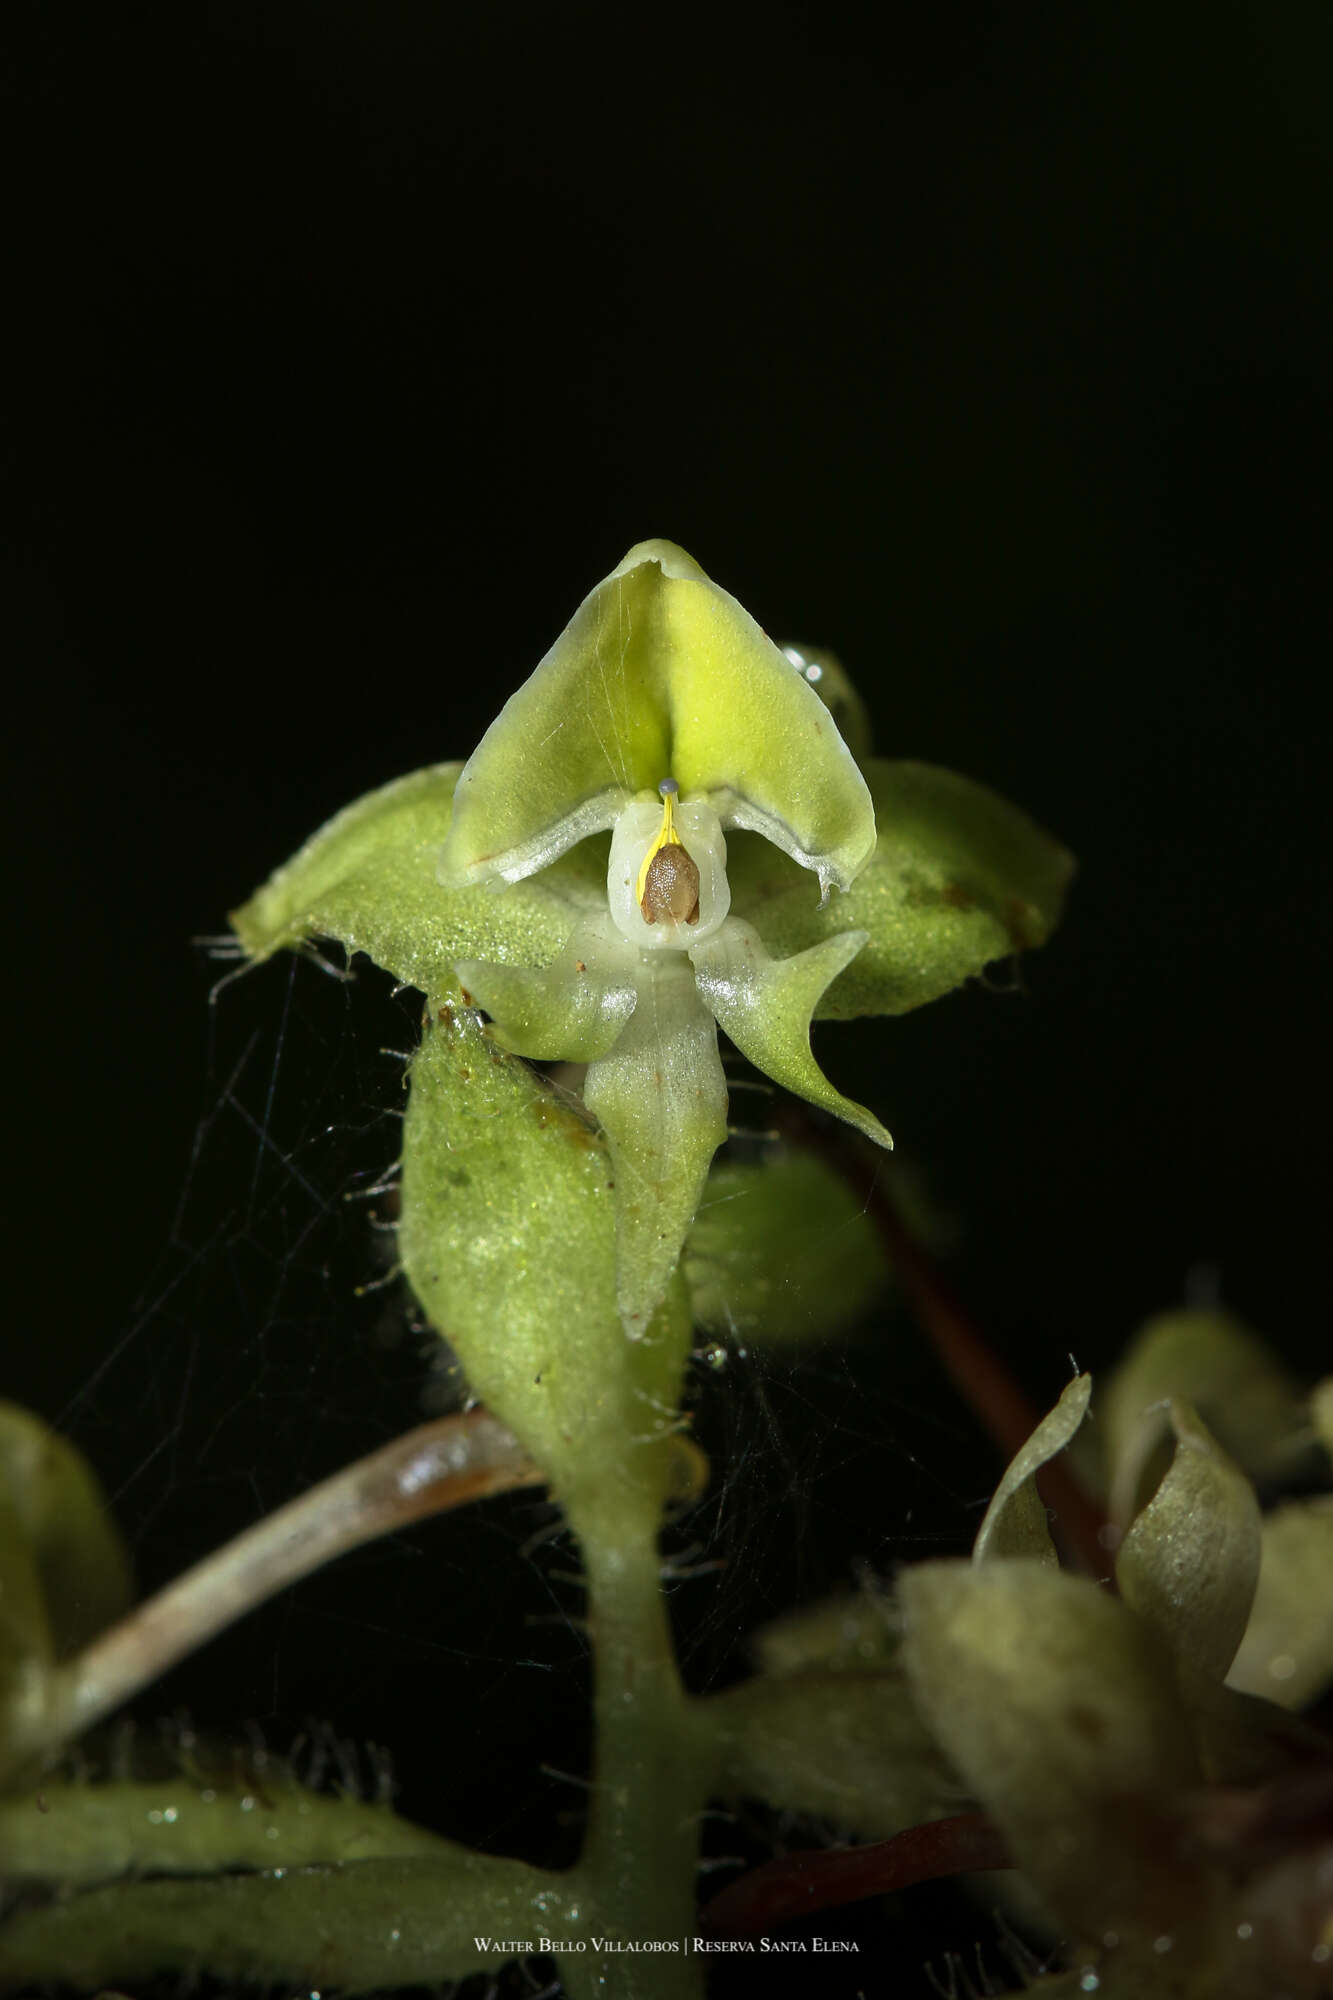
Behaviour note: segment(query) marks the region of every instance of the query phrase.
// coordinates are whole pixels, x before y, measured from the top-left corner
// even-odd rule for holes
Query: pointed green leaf
[[[910,1566],[898,1580],[904,1626],[903,1656],[918,1706],[951,1763],[1007,1837],[1018,1862],[1064,1924],[1083,1932],[1129,1928],[1159,1865],[1155,1850],[1138,1848],[1136,1814],[1198,1780],[1199,1770],[1169,1655],[1148,1624],[1091,1582],[1027,1560],[974,1564],[939,1561]]]
[[[637,1491],[651,1523],[670,1474],[670,1436],[689,1339],[688,1314],[675,1296],[644,1341],[626,1341],[616,1304],[613,1175],[606,1148],[589,1122],[520,1060],[500,1050],[458,999],[442,1005],[414,1060],[404,1134],[399,1250],[407,1277],[430,1319],[456,1350],[472,1389],[518,1437],[566,1502],[597,1503],[624,1515]]]
[[[1058,920],[1074,865],[1068,853],[1023,813],[983,787],[950,772],[924,765],[869,758],[864,767],[874,801],[877,832],[876,850],[844,898],[824,909],[813,906],[802,878],[783,857],[757,842],[728,843],[733,908],[755,925],[770,953],[786,957],[851,928],[866,933],[868,944],[829,989],[816,1012],[821,1019],[906,1012],[951,990],[996,959],[1043,944]]]
[[[635,1340],[644,1333],[676,1268],[686,1233],[695,1215],[713,1154],[726,1136],[727,1092],[712,1017],[700,1000],[690,966],[680,955],[661,953],[641,969],[638,1004],[610,1054],[589,1067],[584,1101],[603,1126],[614,1170],[617,1241],[617,1304],[627,1332]]]
[[[901,1671],[808,1672],[774,1678],[755,1678],[697,1705],[701,1722],[717,1733],[719,1760],[714,1789],[725,1799],[754,1798],[780,1810],[817,1815],[865,1836],[884,1838],[959,1803],[962,1791],[921,1718]]]
[[[1151,1502],[1137,1517],[1122,1542],[1116,1560],[1116,1578],[1126,1602],[1158,1627],[1181,1661],[1192,1671],[1221,1681],[1231,1663],[1250,1616],[1260,1561],[1260,1516],[1253,1489],[1186,1402],[1175,1398],[1168,1406],[1176,1453]]]
[[[728,824],[760,830],[827,883],[849,884],[874,846],[874,818],[867,789],[824,704],[742,607],[670,542],[641,542],[585,600],[562,635],[489,729],[459,779],[455,820],[444,857],[444,879],[453,884],[525,878],[591,832],[607,828],[632,795],[674,775],[684,793],[707,794]]]
[[[1030,1557],[1047,1566],[1057,1566],[1058,1558],[1049,1530],[1045,1505],[1037,1489],[1035,1474],[1069,1444],[1087,1413],[1091,1390],[1091,1377],[1083,1373],[1068,1384],[1055,1408],[1043,1419],[1008,1466],[993,1497],[974,1544],[973,1561],[978,1564],[1010,1557]]]
[[[1227,1676],[1229,1687],[1264,1697],[1287,1708],[1300,1709],[1316,1698],[1333,1679],[1333,1496],[1324,1494],[1283,1503],[1263,1518],[1262,1548],[1258,1584],[1248,1625]]]
[[[435,998],[450,988],[454,961],[471,958],[542,965],[563,949],[577,923],[605,909],[605,855],[593,843],[569,855],[535,882],[501,894],[486,890],[446,891],[437,882],[437,861],[451,822],[453,792],[461,767],[447,763],[406,776],[357,801],[326,824],[231,919],[245,952],[258,961],[319,936],[337,939],[350,954],[360,950],[400,980]]]
[[[1280,1480],[1306,1468],[1314,1451],[1309,1414],[1299,1387],[1272,1351],[1230,1315],[1220,1311],[1188,1310],[1156,1316],[1141,1329],[1108,1381],[1099,1406],[1105,1443],[1112,1519],[1126,1526],[1161,1474],[1168,1456],[1162,1405],[1173,1396],[1191,1402],[1223,1449],[1248,1476],[1260,1480]]]
[[[712,1169],[686,1246],[684,1268],[696,1324],[709,1333],[739,1335],[751,1340],[786,1342],[804,1338],[827,1339],[864,1312],[887,1281],[888,1265],[880,1237],[847,1180],[811,1153],[778,1148],[759,1162],[719,1161]]]
[[[703,998],[726,1033],[748,1060],[782,1086],[846,1120],[878,1144],[891,1149],[892,1139],[874,1115],[837,1092],[822,1074],[809,1048],[811,1016],[826,988],[860,950],[866,939],[863,932],[839,932],[791,958],[773,961],[755,929],[737,918],[730,918],[713,938],[690,952]]]
[[[132,1601],[133,1587],[129,1559],[96,1475],[78,1450],[31,1413],[15,1405],[0,1403],[0,1508],[10,1521],[5,1554],[1,1559],[0,1628],[17,1616],[36,1642],[45,1628],[55,1659],[66,1659],[119,1616]],[[26,1594],[34,1584],[40,1595],[40,1604]],[[0,1654],[7,1643],[0,1635]],[[21,1588],[27,1603],[15,1594]]]

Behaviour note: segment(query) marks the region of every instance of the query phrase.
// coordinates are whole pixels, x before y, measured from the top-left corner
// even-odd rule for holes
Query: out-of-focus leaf
[[[1227,1786],[1258,1786],[1327,1758],[1328,1738],[1296,1714],[1265,1697],[1241,1691],[1211,1677],[1186,1671],[1180,1682],[1205,1782]]]
[[[18,1511],[5,1485],[0,1484],[0,1705],[14,1693],[14,1679],[30,1669],[45,1667],[53,1661],[54,1649],[45,1600],[35,1556]]]
[[[1313,1441],[1308,1410],[1300,1388],[1268,1347],[1229,1315],[1217,1311],[1191,1310],[1157,1316],[1142,1328],[1111,1375],[1099,1400],[1099,1415],[1105,1440],[1112,1519],[1126,1528],[1171,1457],[1159,1407],[1173,1396],[1190,1402],[1221,1447],[1252,1480],[1265,1481],[1287,1479],[1309,1462]]]
[[[897,1657],[899,1638],[898,1616],[891,1597],[865,1586],[856,1593],[845,1589],[817,1602],[788,1613],[758,1629],[751,1637],[750,1650],[764,1676],[801,1675],[815,1671],[861,1673],[889,1666]]]
[[[953,1808],[964,1795],[920,1718],[903,1673],[891,1669],[879,1672],[810,1672],[751,1680],[699,1704],[700,1719],[718,1734],[719,1756],[715,1785],[721,1797],[756,1799],[783,1810],[814,1814],[869,1837],[884,1837]]]
[[[1039,1469],[1067,1446],[1086,1416],[1092,1387],[1090,1375],[1082,1374],[1068,1384],[1055,1408],[1046,1415],[1007,1467],[984,1518],[974,1544],[973,1559],[976,1564],[1012,1557],[1032,1558],[1050,1567],[1059,1561],[1048,1528],[1046,1509],[1037,1489],[1035,1476]]]
[[[96,1476],[76,1448],[27,1411],[11,1404],[0,1404],[0,1508],[10,1517],[0,1575],[4,1585],[0,1611],[7,1625],[17,1618],[33,1640],[32,1650],[65,1659],[121,1614],[133,1597],[129,1560]],[[40,1593],[40,1610],[30,1594],[33,1580]]]
[[[994,960],[1042,944],[1057,923],[1074,864],[1068,853],[1023,813],[977,783],[931,766],[870,758],[864,766],[874,802],[877,834],[874,852],[845,895],[819,907],[810,896],[802,870],[761,842],[737,838],[727,844],[733,905],[754,925],[773,957],[789,957],[850,929],[867,933],[868,943],[830,985],[815,1010],[816,1019],[903,1013],[954,989]]]
[[[1149,1626],[1091,1582],[1026,1560],[984,1563],[929,1562],[907,1568],[897,1586],[904,1619],[903,1657],[916,1701],[931,1731],[967,1786],[1005,1833],[1016,1859],[1063,1922],[1079,1933],[1132,1929],[1152,1897],[1156,1857],[1139,1849],[1135,1831],[1175,1791],[1198,1781],[1199,1770],[1169,1654]]]
[[[1333,1459],[1333,1374],[1323,1379],[1313,1391],[1310,1400],[1311,1417],[1317,1435],[1326,1453]]]
[[[715,1163],[685,1248],[684,1269],[696,1323],[707,1332],[782,1342],[832,1336],[863,1312],[886,1281],[888,1265],[878,1234],[846,1180],[814,1154],[782,1147],[760,1161]]]
[[[127,1875],[202,1875],[272,1867],[290,1868],[405,1855],[445,1855],[458,1851],[447,1841],[398,1817],[388,1805],[311,1793],[279,1770],[267,1769],[259,1777],[247,1770],[243,1784],[209,1772],[215,1783],[199,1784],[183,1772],[153,1782],[43,1783],[39,1791],[21,1791],[0,1800],[0,1878],[11,1884],[44,1882],[68,1890]]]
[[[1258,1585],[1248,1625],[1227,1677],[1230,1687],[1259,1695],[1293,1710],[1301,1708],[1318,1696],[1333,1677],[1333,1495],[1321,1495],[1285,1502],[1264,1517]]]
[[[146,1980],[160,1973],[195,1973],[204,1967],[216,1978],[307,1988],[313,1983],[353,1994],[413,1985],[435,1985],[503,1964],[514,1952],[478,1947],[479,1930],[499,1939],[578,1932],[561,1918],[568,1885],[521,1862],[453,1847],[440,1856],[358,1860],[336,1867],[277,1869],[183,1880],[166,1878],[109,1884],[13,1914],[0,1929],[0,1980],[9,1992],[62,1983],[93,1992],[113,1981]]]
[[[1175,1455],[1152,1500],[1133,1522],[1116,1558],[1116,1579],[1127,1603],[1158,1627],[1180,1661],[1190,1670],[1219,1681],[1226,1675],[1249,1618],[1259,1571],[1260,1515],[1252,1486],[1207,1430],[1188,1403],[1174,1398],[1167,1408],[1176,1443]]]
[[[472,1388],[516,1435],[567,1503],[575,1499],[623,1529],[627,1510],[638,1507],[651,1522],[673,1474],[670,1438],[689,1338],[688,1314],[679,1280],[645,1339],[627,1341],[616,1304],[611,1160],[597,1131],[524,1063],[499,1050],[458,997],[440,1007],[413,1062],[405,1123],[399,1249],[405,1273],[433,1323],[454,1345]],[[639,1441],[627,1460],[625,1439]]]

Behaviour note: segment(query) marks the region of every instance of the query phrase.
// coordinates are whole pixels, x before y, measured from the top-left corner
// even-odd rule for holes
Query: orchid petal
[[[474,961],[460,961],[456,972],[469,997],[493,1017],[492,1037],[504,1048],[535,1060],[592,1061],[609,1053],[636,1004],[637,954],[621,937],[605,914],[586,923],[550,964],[541,970]]]
[[[748,1060],[779,1084],[849,1122],[878,1144],[891,1149],[892,1138],[874,1115],[836,1091],[817,1066],[809,1047],[809,1028],[813,1010],[830,982],[850,963],[865,942],[865,933],[842,931],[804,952],[778,961],[771,959],[755,929],[732,917],[713,938],[690,953],[702,996],[725,1032]]]

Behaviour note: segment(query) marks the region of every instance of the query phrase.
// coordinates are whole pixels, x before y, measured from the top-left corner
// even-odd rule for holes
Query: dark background
[[[1023,803],[1081,857],[1069,920],[1014,993],[972,989],[904,1021],[823,1033],[831,1073],[880,1110],[964,1228],[957,1280],[1035,1398],[1050,1402],[1075,1357],[1101,1367],[1147,1313],[1189,1296],[1221,1296],[1307,1370],[1326,1364],[1325,800],[1331,403],[1329,11],[1248,4],[1114,9],[956,4],[887,11],[868,40],[846,10],[774,6],[670,17],[588,6],[467,8],[377,3],[30,11],[23,50],[6,471],[12,518],[2,596],[14,759],[11,1159],[19,1171],[5,1391],[68,1425],[107,1476],[148,1584],[418,1414],[423,1351],[392,1291],[353,1296],[376,1267],[352,1187],[390,1159],[397,1070],[377,1050],[411,1046],[412,1002],[276,966],[206,1003],[217,969],[192,945],[333,810],[389,776],[467,750],[591,585],[644,535],[678,539],[775,634],[836,646],[873,706],[879,750],[955,766]],[[308,1713],[395,1745],[409,1806],[459,1831],[540,1852],[568,1798],[535,1764],[577,1765],[583,1688],[571,1634],[524,1624],[557,1604],[542,1556],[510,1564],[545,1514],[527,1501],[351,1559],[175,1675],[161,1699],[286,1739]],[[723,1478],[699,1536],[727,1548],[728,1572],[687,1586],[678,1602],[695,1684],[736,1672],[746,1626],[868,1562],[966,1544],[996,1461],[897,1318],[839,1362],[735,1375],[700,1417]],[[909,1968],[951,1936],[872,1929],[872,1950]]]

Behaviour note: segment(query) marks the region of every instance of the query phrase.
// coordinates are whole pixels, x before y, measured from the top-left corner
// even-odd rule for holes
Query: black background
[[[644,535],[678,539],[774,633],[836,646],[872,704],[879,750],[960,768],[1027,806],[1081,857],[1068,921],[1013,994],[974,988],[906,1020],[823,1032],[830,1072],[881,1112],[965,1227],[958,1282],[1034,1397],[1052,1401],[1068,1362],[1103,1366],[1148,1311],[1216,1291],[1307,1370],[1327,1363],[1325,748],[1330,454],[1328,11],[1322,7],[936,7],[887,10],[870,38],[848,10],[778,7],[648,16],[596,6],[464,8],[376,3],[30,11],[22,64],[5,465],[12,509],[3,602],[14,758],[11,1159],[19,1171],[6,1392],[69,1424],[117,1492],[146,1584],[419,1413],[420,1351],[383,1296],[352,1298],[372,1267],[347,1177],[385,1162],[396,1074],[375,1050],[411,1045],[411,1003],[276,967],[206,1005],[214,968],[191,946],[337,806],[399,772],[466,751],[593,582]],[[503,1504],[485,1526],[444,1523],[308,1585],[170,1681],[164,1700],[284,1736],[309,1712],[395,1744],[411,1807],[461,1831],[540,1851],[556,1800],[535,1761],[577,1762],[578,1670],[512,1672],[550,1593],[532,1563],[510,1606],[498,1581],[542,1510]],[[727,1586],[701,1581],[692,1677],[734,1673],[742,1628],[849,1567],[965,1542],[996,1462],[897,1320],[845,1367],[744,1384],[701,1419],[715,1454],[800,1500],[768,1517],[729,1487]],[[811,1408],[849,1440],[821,1455],[806,1442]],[[265,1152],[222,1088],[242,1061],[235,1097],[275,1144]],[[872,1946],[915,1967],[931,1942]]]

